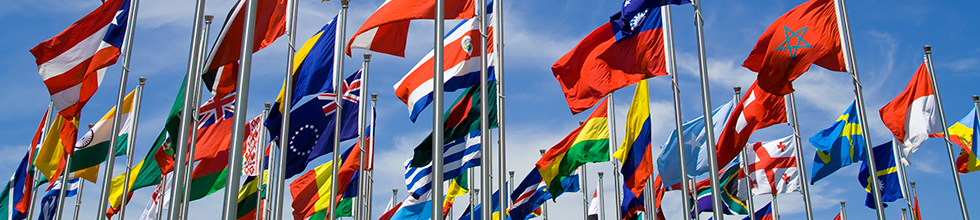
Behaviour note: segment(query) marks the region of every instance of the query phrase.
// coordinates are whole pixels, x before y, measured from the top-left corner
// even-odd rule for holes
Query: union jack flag
[[[361,76],[361,70],[359,70],[352,75],[353,76],[343,81],[342,90],[343,94],[342,99],[347,100],[353,103],[358,103],[361,99]],[[329,115],[334,112],[335,112],[337,107],[336,96],[332,91],[327,91],[329,92],[321,93],[316,97],[320,100],[326,100],[329,102],[322,106],[324,115]]]
[[[236,92],[232,92],[221,99],[214,99],[218,97],[213,97],[202,105],[199,110],[198,118],[201,122],[198,129],[209,126],[219,120],[219,115],[223,119],[227,119],[233,117],[235,108],[235,102]]]

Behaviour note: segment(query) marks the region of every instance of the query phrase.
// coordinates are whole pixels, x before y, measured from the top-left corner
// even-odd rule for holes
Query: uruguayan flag
[[[462,171],[470,167],[479,166],[481,157],[480,150],[480,133],[478,129],[469,133],[466,137],[455,140],[444,146],[444,168],[443,179],[447,180],[455,178],[461,175]],[[412,158],[409,158],[405,163],[406,172],[405,173],[405,179],[408,192],[418,195],[422,195],[428,192],[432,188],[429,184],[431,181],[431,163],[423,167],[411,167],[410,165]]]

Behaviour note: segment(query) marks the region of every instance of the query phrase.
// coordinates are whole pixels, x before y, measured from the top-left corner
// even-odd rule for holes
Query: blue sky
[[[850,1],[848,5],[857,63],[865,89],[873,145],[881,144],[890,138],[876,111],[901,92],[923,58],[922,45],[933,45],[938,82],[949,122],[955,122],[972,108],[969,96],[980,93],[973,84],[980,78],[980,47],[975,46],[980,5],[969,1],[950,1],[939,3],[905,0]],[[517,182],[529,171],[538,157],[537,150],[552,147],[588,115],[570,115],[561,91],[550,71],[550,66],[582,38],[620,9],[621,0],[589,1],[505,1],[505,27],[508,169],[516,171]],[[0,168],[0,176],[9,176],[27,148],[37,124],[47,104],[48,96],[28,49],[53,36],[98,6],[100,1],[0,0],[0,22],[8,31],[0,32],[0,77],[0,106],[7,106],[0,118]],[[135,157],[143,157],[160,128],[186,69],[194,1],[141,1],[127,91],[135,88],[138,76],[148,77]],[[387,189],[400,188],[399,200],[405,197],[401,166],[411,151],[430,131],[431,109],[424,112],[416,124],[409,121],[406,107],[394,97],[391,87],[432,47],[432,21],[413,22],[405,58],[376,54],[372,60],[370,93],[379,93],[374,217],[379,216],[390,195]],[[707,1],[703,6],[711,96],[714,108],[732,99],[732,86],[750,86],[756,75],[740,65],[770,23],[803,0]],[[849,75],[815,67],[795,82],[803,138],[831,125],[853,100],[853,88]],[[908,170],[910,180],[917,182],[923,215],[939,219],[956,219],[959,215],[946,150],[941,140],[930,139],[912,157],[913,163]],[[683,120],[689,120],[701,114],[701,104],[692,6],[674,6],[674,27],[677,52]],[[816,219],[830,219],[838,213],[838,201],[847,201],[849,218],[873,219],[874,211],[863,206],[865,194],[855,178],[860,166],[846,167],[811,187]],[[284,37],[254,56],[248,116],[260,114],[261,103],[274,101],[286,69],[286,46]],[[673,128],[674,118],[669,77],[650,79],[652,129],[655,155]],[[338,12],[340,2],[300,1],[298,42],[303,42]],[[93,123],[114,105],[120,66],[109,67],[103,85],[83,111],[81,124]],[[568,194],[549,206],[551,218],[576,220],[581,214],[581,194]],[[214,219],[220,217],[221,192],[191,204],[190,219]],[[352,34],[383,1],[351,1],[348,33]],[[788,219],[804,218],[801,196],[789,194],[779,196],[780,214]],[[632,85],[616,93],[615,113],[620,137],[633,90]],[[961,175],[968,206],[977,207],[980,191],[972,183],[980,181],[980,174]],[[97,205],[97,186],[89,183],[83,197],[81,217],[94,216]],[[793,130],[784,124],[758,131],[750,141],[766,141],[789,135]],[[127,219],[136,219],[153,190],[148,188],[135,192]],[[235,1],[215,0],[207,2],[206,13],[215,15],[218,24]],[[669,219],[679,218],[679,194],[670,192],[665,202]],[[610,164],[589,165],[589,192],[596,187],[596,172],[614,173]],[[607,214],[612,218],[613,200],[611,175],[606,175]],[[360,66],[362,50],[354,50],[354,56],[346,61],[348,75]],[[885,210],[889,218],[898,220],[903,206],[901,200]],[[804,143],[805,160],[810,168],[815,148]],[[768,195],[756,198],[758,208],[770,200]],[[213,26],[211,36],[212,44],[221,25]],[[123,160],[117,160],[116,175],[122,172]]]

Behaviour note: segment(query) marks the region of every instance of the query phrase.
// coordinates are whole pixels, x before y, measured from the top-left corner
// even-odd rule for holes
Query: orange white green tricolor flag
[[[968,173],[980,170],[980,161],[977,154],[980,150],[977,142],[973,142],[980,136],[980,125],[977,120],[976,107],[960,120],[948,128],[951,141],[962,147],[963,149],[956,161],[958,173]]]
[[[586,163],[592,163],[609,161],[609,133],[607,113],[607,101],[605,100],[599,104],[587,120],[561,141],[546,152],[535,165],[548,187],[548,191],[555,197],[562,194],[564,190],[561,184],[562,179],[569,177],[578,167]]]

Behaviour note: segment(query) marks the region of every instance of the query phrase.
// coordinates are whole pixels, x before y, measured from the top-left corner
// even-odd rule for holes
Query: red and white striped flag
[[[355,33],[350,40],[346,49],[346,54],[350,57],[352,48],[366,49],[372,51],[403,57],[409,28],[412,19],[435,19],[435,0],[387,0],[375,11]],[[468,0],[446,0],[445,4],[444,19],[469,19],[475,16],[474,1]]]
[[[923,63],[916,72],[903,92],[886,105],[880,109],[880,115],[883,122],[895,136],[902,149],[904,156],[901,161],[907,165],[910,163],[908,157],[917,150],[922,143],[931,136],[936,137],[941,137],[943,129],[940,119],[938,101],[932,86],[932,82],[925,63]]]

